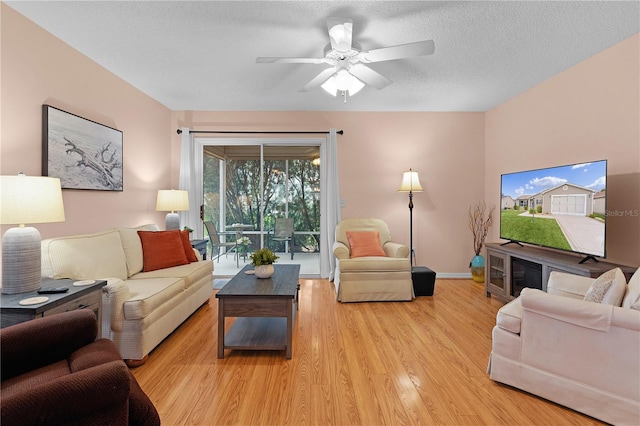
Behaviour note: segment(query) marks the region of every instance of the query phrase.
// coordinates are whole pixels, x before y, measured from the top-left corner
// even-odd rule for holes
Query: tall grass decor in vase
[[[485,260],[481,253],[488,231],[492,224],[494,207],[493,205],[487,210],[486,202],[479,202],[469,208],[469,227],[473,235],[473,240],[475,255],[472,259],[469,266],[471,271],[473,281],[479,283],[484,283],[485,277]]]
[[[258,278],[270,278],[274,273],[274,267],[273,265],[279,257],[274,254],[269,248],[263,248],[256,251],[250,256],[255,270],[255,276]]]

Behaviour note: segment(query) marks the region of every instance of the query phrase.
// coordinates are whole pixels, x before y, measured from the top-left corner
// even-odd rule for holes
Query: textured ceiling
[[[598,1],[421,2],[283,1],[104,1],[6,1],[5,3],[137,88],[173,110],[456,111],[485,111],[532,87],[640,31],[640,1]],[[367,86],[346,103],[325,93],[321,88],[307,93],[298,91],[323,69],[323,65],[299,64],[255,64],[257,56],[300,56],[321,57],[328,40],[326,18],[332,16],[353,18],[354,38],[365,50],[429,39],[435,40],[435,55],[371,64],[372,68],[394,82],[380,91]]]

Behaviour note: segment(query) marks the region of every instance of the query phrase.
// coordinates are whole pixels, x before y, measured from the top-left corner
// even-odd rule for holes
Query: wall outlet
[[[346,201],[344,199],[340,199],[340,207],[343,208],[346,206]]]

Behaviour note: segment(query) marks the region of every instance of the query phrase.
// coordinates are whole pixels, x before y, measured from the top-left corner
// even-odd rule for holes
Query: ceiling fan
[[[326,64],[331,66],[321,72],[300,90],[304,92],[315,89],[320,86],[331,95],[335,96],[339,93],[343,96],[346,103],[347,95],[352,96],[360,90],[367,84],[381,90],[393,82],[365,64],[434,54],[435,48],[433,40],[428,40],[364,51],[359,44],[352,40],[353,24],[352,19],[331,17],[327,19],[327,24],[330,41],[324,48],[324,58],[274,57],[256,57],[256,63],[291,63]]]

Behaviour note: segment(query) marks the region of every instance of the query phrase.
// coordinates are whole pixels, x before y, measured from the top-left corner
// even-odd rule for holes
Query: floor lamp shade
[[[50,177],[32,177],[21,174],[16,176],[0,176],[0,224],[16,224],[20,227],[11,228],[4,234],[2,242],[2,294],[12,294],[35,291],[40,287],[41,279],[41,238],[38,229],[24,225],[29,224],[56,222],[61,222],[65,220],[60,179]]]
[[[166,211],[171,212],[166,215],[165,224],[165,230],[171,230],[180,229],[180,221],[179,216],[175,211],[184,211],[189,210],[189,204],[188,191],[184,190],[158,190],[156,209],[158,211]]]
[[[399,192],[424,192],[420,182],[418,172],[410,169],[410,170],[403,173],[402,183],[400,187]]]
[[[418,172],[411,169],[408,171],[404,172],[402,180],[401,185],[398,191],[401,192],[408,192],[409,194],[410,225],[410,259],[412,267],[414,263],[414,251],[412,238],[413,238],[412,214],[413,206],[413,200],[412,202],[414,192],[424,192],[420,182]]]

